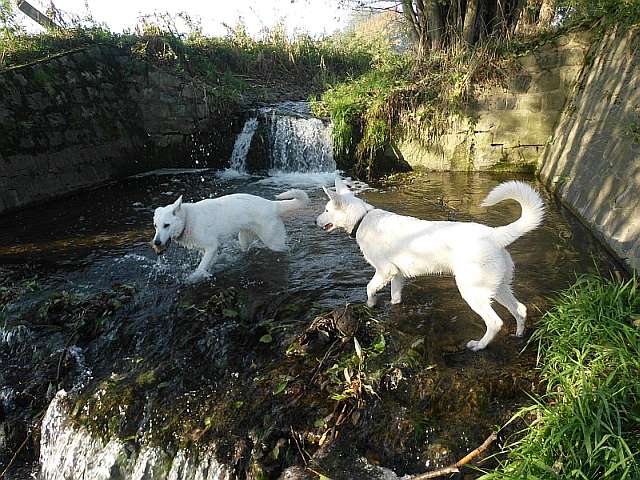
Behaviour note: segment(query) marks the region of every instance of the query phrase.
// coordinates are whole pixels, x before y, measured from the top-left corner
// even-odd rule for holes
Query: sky
[[[347,26],[350,14],[348,10],[340,7],[339,0],[177,0],[87,0],[92,16],[100,23],[105,22],[114,32],[120,32],[126,29],[133,29],[140,15],[156,11],[174,13],[185,10],[190,16],[201,19],[203,31],[206,35],[221,35],[226,33],[223,23],[233,26],[242,18],[250,35],[257,36],[262,29],[271,27],[283,22],[289,35],[301,30],[316,36],[328,35]],[[85,0],[54,0],[55,6],[61,10],[83,16],[86,12]],[[28,0],[33,5],[45,11],[50,0]],[[29,20],[23,21],[32,32],[39,29]]]

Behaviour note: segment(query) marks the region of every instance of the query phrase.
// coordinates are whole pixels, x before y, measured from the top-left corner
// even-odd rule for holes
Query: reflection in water
[[[224,180],[207,170],[192,173],[139,177],[0,218],[0,273],[9,271],[5,278],[29,277],[37,272],[39,288],[11,302],[7,315],[17,316],[57,291],[85,294],[123,284],[135,286],[136,298],[120,320],[129,337],[111,338],[113,350],[126,340],[128,355],[145,355],[150,350],[163,355],[171,349],[169,337],[157,333],[158,323],[179,329],[169,317],[182,305],[208,298],[216,287],[234,287],[246,293],[254,306],[301,304],[314,311],[365,301],[365,286],[374,272],[362,257],[355,241],[339,231],[329,235],[314,225],[315,216],[323,209],[326,199],[319,185],[332,182],[334,174],[294,175],[272,178],[245,177]],[[384,406],[369,423],[383,425],[386,432],[371,432],[373,445],[366,445],[359,436],[349,448],[358,454],[401,471],[416,471],[445,462],[477,446],[496,422],[500,422],[522,398],[503,398],[498,392],[490,403],[475,394],[482,382],[498,379],[514,386],[524,372],[531,372],[535,352],[519,353],[525,342],[512,336],[516,324],[500,306],[495,309],[505,320],[505,327],[486,352],[477,355],[463,349],[466,340],[483,335],[484,323],[463,302],[451,277],[417,278],[406,287],[402,306],[389,306],[389,291],[381,292],[377,316],[390,332],[389,344],[401,352],[404,347],[419,345],[427,368],[411,381],[419,382],[432,366],[438,369],[442,386],[458,397],[448,405],[424,405],[411,395],[390,394],[383,397]],[[290,250],[277,254],[255,245],[248,253],[241,253],[234,238],[224,244],[210,280],[194,286],[184,284],[184,279],[197,266],[198,254],[173,245],[163,257],[157,258],[147,243],[153,236],[152,215],[155,207],[172,203],[179,194],[188,202],[242,191],[270,198],[291,186],[306,188],[312,201],[307,209],[292,213],[286,220]],[[576,273],[614,267],[604,251],[584,228],[543,192],[548,213],[543,226],[508,247],[516,264],[515,295],[529,307],[531,323],[547,305],[546,297],[572,283]],[[490,189],[505,179],[523,179],[522,175],[431,173],[402,176],[360,193],[369,203],[394,212],[434,220],[476,221],[495,226],[508,223],[519,217],[519,205],[510,201],[485,210],[478,205]],[[108,377],[116,367],[99,363],[104,351],[87,349],[86,362],[95,378]],[[412,438],[423,439],[408,450],[400,433],[410,422]],[[235,346],[225,337],[213,345],[220,350],[216,359]],[[434,416],[427,418],[415,412],[427,408]],[[310,321],[309,314],[296,320],[303,325]]]

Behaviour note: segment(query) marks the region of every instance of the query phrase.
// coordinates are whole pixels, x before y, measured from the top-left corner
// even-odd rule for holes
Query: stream
[[[509,201],[486,210],[479,206],[485,195],[502,180],[517,179],[531,182],[542,194],[548,211],[543,226],[508,247],[516,264],[515,295],[529,307],[528,330],[524,339],[514,337],[515,323],[503,308],[495,307],[506,325],[487,350],[474,354],[463,346],[484,333],[484,322],[464,304],[451,277],[424,277],[409,282],[400,305],[391,307],[388,288],[381,292],[377,309],[367,310],[365,287],[373,273],[353,240],[343,233],[327,234],[313,223],[327,200],[320,186],[332,184],[335,176],[325,149],[315,164],[303,147],[304,162],[283,163],[281,152],[271,172],[247,173],[241,162],[249,147],[240,145],[233,171],[191,170],[160,170],[0,217],[0,473],[24,440],[24,445],[6,478],[74,479],[79,478],[319,478],[313,470],[333,479],[397,478],[451,464],[482,443],[496,425],[504,424],[537,388],[535,344],[524,349],[536,320],[549,305],[549,296],[571,284],[580,272],[616,270],[614,261],[583,226],[555,202],[533,178],[522,174],[412,172],[367,185],[358,184],[362,198],[380,208],[425,219],[482,222],[496,227],[517,219],[520,207]],[[274,253],[256,244],[245,254],[234,240],[223,245],[210,279],[192,286],[184,281],[198,263],[199,255],[174,245],[160,258],[151,249],[153,209],[183,196],[185,202],[240,192],[270,197],[295,186],[308,192],[311,205],[286,217],[289,252]],[[283,129],[298,121],[279,121]],[[243,142],[252,142],[247,130]]]

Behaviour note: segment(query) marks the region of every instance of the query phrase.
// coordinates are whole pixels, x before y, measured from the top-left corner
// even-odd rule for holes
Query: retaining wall
[[[435,145],[427,146],[406,139],[399,142],[398,148],[404,159],[413,167],[447,171],[508,170],[534,170],[541,160],[545,146],[550,139],[565,103],[577,79],[592,41],[590,34],[581,32],[555,38],[531,53],[518,58],[516,72],[505,87],[495,86],[478,93],[476,98],[463,114],[451,119],[453,125],[449,132],[442,136]]]
[[[616,31],[609,34],[592,49],[591,62],[587,65],[561,118],[541,162],[540,175],[549,188],[611,248],[631,269],[640,270],[640,27],[626,32]]]
[[[102,46],[94,46],[59,55],[46,60],[0,72],[0,213],[49,199],[134,173],[164,166],[217,166],[229,158],[238,122],[234,115],[216,111],[216,104],[210,101],[214,88],[184,73],[158,68],[124,50]]]

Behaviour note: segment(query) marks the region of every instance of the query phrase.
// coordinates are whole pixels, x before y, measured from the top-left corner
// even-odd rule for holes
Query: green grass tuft
[[[486,479],[603,479],[620,480],[640,478],[640,381],[640,293],[637,279],[614,281],[594,276],[580,277],[575,285],[560,294],[553,309],[544,315],[532,339],[539,343],[539,364],[541,381],[546,385],[546,392],[535,400],[534,404],[521,410],[511,421],[525,421],[528,426],[505,447],[506,458],[497,470],[482,477]]]

